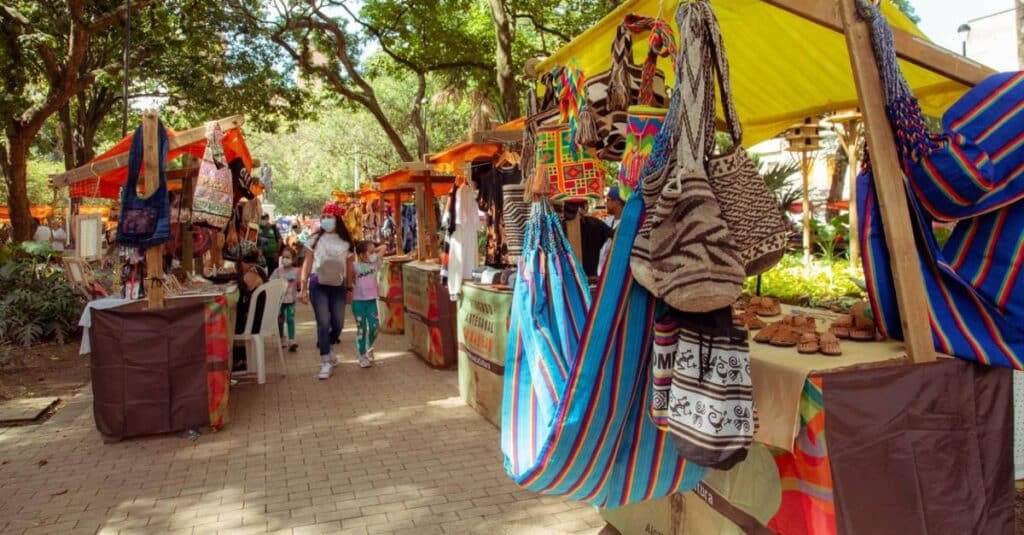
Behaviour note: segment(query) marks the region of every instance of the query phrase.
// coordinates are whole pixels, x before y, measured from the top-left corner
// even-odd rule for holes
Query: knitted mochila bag
[[[530,192],[534,194],[548,195],[553,202],[573,202],[599,199],[603,194],[605,179],[605,171],[594,150],[576,145],[574,131],[578,128],[580,103],[579,88],[584,78],[582,73],[574,67],[559,68],[561,84],[557,87],[560,123],[540,125],[535,133],[535,157],[533,161],[536,169]]]
[[[701,10],[704,15],[712,50],[716,60],[717,77],[726,121],[733,146],[720,155],[711,155],[707,160],[708,180],[721,208],[722,216],[727,225],[738,254],[744,265],[746,276],[754,276],[768,270],[781,260],[785,252],[790,232],[775,199],[757,168],[742,145],[742,126],[735,108],[731,88],[728,62],[718,21],[711,9]]]
[[[627,110],[632,105],[643,103],[657,107],[666,107],[668,99],[664,74],[656,69],[657,57],[651,58],[650,51],[658,50],[663,57],[675,53],[665,45],[673,41],[670,26],[658,19],[629,14],[618,28],[611,47],[612,66],[610,70],[588,78],[584,89],[585,103],[580,114],[580,128],[576,135],[575,142],[580,145],[594,149],[601,160],[617,161],[622,159],[626,148]],[[648,59],[643,66],[635,64],[633,58],[633,34],[639,34],[651,31]]]
[[[706,167],[706,158],[713,152],[715,107],[713,55],[708,23],[711,6],[703,0],[682,5],[677,13],[677,21],[683,40],[676,66],[678,85],[673,96],[674,107],[669,108],[679,115],[665,124],[675,132],[675,163],[644,179],[642,187],[647,217],[634,243],[631,265],[637,281],[674,308],[686,312],[709,312],[731,305],[741,293],[745,270],[714,192],[711,187]]]
[[[166,163],[169,141],[166,130],[160,122],[157,128],[159,164],[159,182],[156,191],[146,191],[147,197],[140,197],[138,193],[138,182],[141,168],[143,164],[143,129],[141,125],[134,133],[129,153],[128,176],[121,195],[121,215],[118,223],[116,240],[118,244],[128,247],[149,247],[162,244],[170,238],[170,205],[166,180]]]

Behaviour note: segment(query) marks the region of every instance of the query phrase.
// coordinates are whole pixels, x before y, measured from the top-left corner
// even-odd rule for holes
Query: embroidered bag
[[[747,276],[754,276],[768,270],[781,260],[787,247],[790,232],[776,201],[742,144],[742,128],[732,97],[728,62],[717,19],[711,9],[703,10],[713,53],[716,60],[717,77],[726,121],[733,146],[720,155],[709,155],[707,162],[708,180],[721,208],[722,215],[744,267]]]
[[[130,247],[147,247],[159,245],[167,241],[170,236],[170,208],[166,180],[166,159],[168,148],[168,135],[161,122],[158,126],[159,184],[154,192],[146,191],[147,197],[141,198],[138,194],[138,182],[141,168],[143,164],[143,138],[141,125],[134,133],[129,154],[127,181],[122,189],[121,202],[121,212],[116,239],[118,244]]]
[[[590,149],[586,149],[575,144],[568,124],[562,123],[557,125],[541,127],[537,132],[536,141],[536,160],[537,173],[535,187],[539,190],[546,185],[552,201],[579,201],[600,198],[603,192],[605,171],[603,166]]]
[[[222,146],[223,133],[218,123],[206,124],[207,134],[207,144],[200,167],[193,200],[193,221],[198,224],[204,224],[215,229],[223,229],[230,221],[232,206],[232,172],[226,165],[224,153]]]
[[[751,445],[755,426],[749,351],[745,332],[731,326],[731,309],[727,307],[713,313],[672,315],[657,323],[653,359],[655,363],[654,376],[657,381],[667,364],[671,364],[671,384],[666,397],[663,386],[656,382],[651,418],[660,428],[666,424],[681,457],[706,467],[727,470],[745,458]],[[659,400],[668,400],[660,405]]]
[[[599,158],[603,160],[617,161],[622,159],[626,148],[627,111],[630,105],[644,102],[657,107],[665,107],[668,101],[664,74],[656,69],[656,56],[652,59],[649,51],[647,62],[642,66],[634,64],[632,34],[651,31],[649,50],[665,51],[661,55],[665,56],[670,53],[663,44],[671,40],[671,27],[658,19],[629,14],[618,28],[611,47],[612,69],[587,79],[584,91],[586,103],[581,112],[581,127],[575,140],[580,145],[595,149]],[[665,29],[670,39],[665,39]],[[646,92],[646,99],[640,96]]]

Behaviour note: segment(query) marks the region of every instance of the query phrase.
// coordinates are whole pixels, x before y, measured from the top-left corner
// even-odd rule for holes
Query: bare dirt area
[[[78,355],[78,340],[63,344],[43,344],[29,348],[13,346],[0,346],[0,401],[32,397],[55,396],[67,399],[90,380],[89,359]]]

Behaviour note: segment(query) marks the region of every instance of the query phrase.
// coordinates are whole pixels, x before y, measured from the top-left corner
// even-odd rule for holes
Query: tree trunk
[[[13,241],[18,242],[31,240],[33,236],[33,221],[31,213],[27,187],[27,164],[29,149],[33,136],[21,131],[7,137],[7,144],[2,164],[8,192],[8,204],[13,230]]]
[[[71,119],[70,102],[60,109],[58,113],[58,122],[59,134],[64,160],[65,170],[70,170],[75,168],[79,165],[76,158],[76,145],[74,141],[76,128]]]
[[[426,89],[426,75],[422,72],[417,72],[417,90],[412,108],[410,114],[410,119],[415,130],[417,141],[417,154],[420,160],[430,151],[429,140],[426,129],[425,119],[423,115],[423,105]]]
[[[520,105],[516,87],[516,82],[513,69],[512,50],[514,35],[512,20],[506,5],[506,0],[490,0],[492,19],[496,27],[497,44],[495,56],[496,65],[497,83],[502,102],[502,111],[503,117],[506,121],[514,119],[521,115]]]

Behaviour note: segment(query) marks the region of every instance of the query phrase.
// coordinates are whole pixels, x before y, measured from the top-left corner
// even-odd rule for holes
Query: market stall
[[[529,192],[539,197],[580,195],[573,173],[597,159],[622,161],[618,184],[632,193],[610,257],[624,273],[605,274],[591,303],[563,250],[564,236],[542,223],[534,229],[546,254],[526,255],[531,287],[515,293],[516,310],[531,310],[530,318],[513,315],[505,380],[503,447],[510,476],[527,489],[568,495],[603,507],[602,515],[623,533],[893,533],[1012,532],[1009,372],[999,369],[937,354],[931,330],[943,312],[928,302],[904,182],[899,153],[885,105],[895,84],[890,62],[875,56],[892,52],[925,113],[939,115],[991,72],[928,43],[908,19],[886,2],[870,26],[871,8],[855,9],[855,1],[809,2],[794,0],[687,2],[678,6],[651,0],[630,0],[539,65],[538,105],[526,124],[538,147],[536,179]],[[841,356],[805,356],[802,345],[814,339],[813,354],[822,351],[817,333],[848,321],[820,311],[796,310],[783,321],[808,323],[774,345],[699,337],[686,340],[685,330],[716,332],[691,317],[661,316],[656,328],[652,285],[662,285],[664,301],[686,313],[703,314],[723,310],[706,299],[681,302],[676,271],[661,271],[680,237],[664,232],[698,228],[708,253],[691,253],[687,261],[700,263],[717,254],[714,221],[729,219],[730,201],[713,185],[706,193],[723,208],[701,212],[704,221],[682,222],[701,203],[685,193],[721,177],[722,168],[694,171],[688,150],[706,150],[696,146],[713,105],[736,147],[772,137],[806,117],[856,107],[863,113],[879,211],[873,217],[884,222],[884,243],[878,226],[870,243],[887,245],[892,301],[899,304],[902,341],[843,341]],[[680,103],[718,82],[724,103]],[[650,191],[635,178],[679,180],[684,187]],[[730,372],[719,354],[749,361],[748,375]],[[717,374],[725,387],[707,404],[705,377]],[[640,174],[669,165],[680,165],[680,176]],[[894,26],[891,49],[879,44],[886,20]],[[621,94],[651,101],[624,101],[620,111],[608,104]],[[695,91],[673,91],[670,106],[665,88],[679,82]],[[972,451],[951,445],[962,438],[979,447]],[[673,155],[657,152],[674,135]],[[739,277],[762,271],[740,263]],[[680,190],[688,205],[671,206]],[[943,462],[922,460],[941,450]],[[721,232],[738,232],[731,219]],[[558,273],[558,285],[540,283]],[[852,62],[853,76],[837,67]],[[710,154],[710,161],[740,153]],[[611,142],[623,130],[624,146]],[[580,443],[591,449],[579,460]],[[695,75],[676,76],[683,67]],[[753,213],[757,205],[737,204]]]
[[[108,439],[222,426],[228,421],[228,395],[232,365],[231,352],[239,292],[233,283],[218,285],[192,273],[193,250],[222,247],[233,223],[244,228],[238,206],[251,196],[251,207],[260,205],[245,179],[253,163],[240,131],[241,116],[213,122],[197,129],[175,132],[163,128],[155,112],[145,112],[141,127],[88,165],[51,177],[55,186],[70,186],[73,198],[104,197],[121,200],[109,217],[117,221],[116,235],[121,255],[104,259],[104,263],[116,263],[114,295],[90,301],[80,323],[84,329],[81,353],[91,355],[96,427]],[[101,210],[78,204],[76,218],[100,218]],[[170,159],[183,155],[182,167],[168,170]],[[204,156],[204,164],[196,167],[194,155]],[[249,218],[259,218],[259,211],[250,209]],[[178,259],[184,269],[166,271],[177,264]],[[198,240],[193,242],[193,230],[201,230]]]
[[[456,197],[459,188],[468,187],[483,217],[484,247],[468,266],[460,265],[466,261],[460,256],[458,280],[449,279],[448,292],[458,298],[458,361],[460,392],[463,399],[494,425],[500,425],[500,417],[506,337],[511,306],[511,292],[507,284],[510,274],[506,267],[514,265],[518,255],[516,243],[509,244],[509,230],[505,223],[505,207],[516,200],[505,192],[522,186],[520,166],[524,117],[498,126],[494,130],[475,132],[471,141],[456,144],[427,158],[436,171],[455,174],[457,187],[451,194]],[[452,255],[451,248],[458,246],[450,241],[459,229],[458,209],[453,204],[447,223],[449,253],[446,260]],[[453,266],[446,265],[450,278]]]
[[[448,193],[455,179],[452,175],[434,174],[428,165],[412,162],[402,168],[376,178],[383,199],[392,198],[393,204],[396,237],[405,237],[397,242],[406,244],[398,249],[410,254],[412,262],[401,256],[386,258],[382,276],[388,275],[388,295],[396,294],[401,291],[403,308],[401,323],[411,350],[429,364],[438,367],[449,367],[455,363],[455,309],[443,289],[437,232],[437,197]],[[394,286],[391,272],[401,268],[402,280],[400,288]],[[396,310],[387,302],[392,324],[396,324]],[[407,198],[412,193],[412,204],[403,203],[403,197]]]

